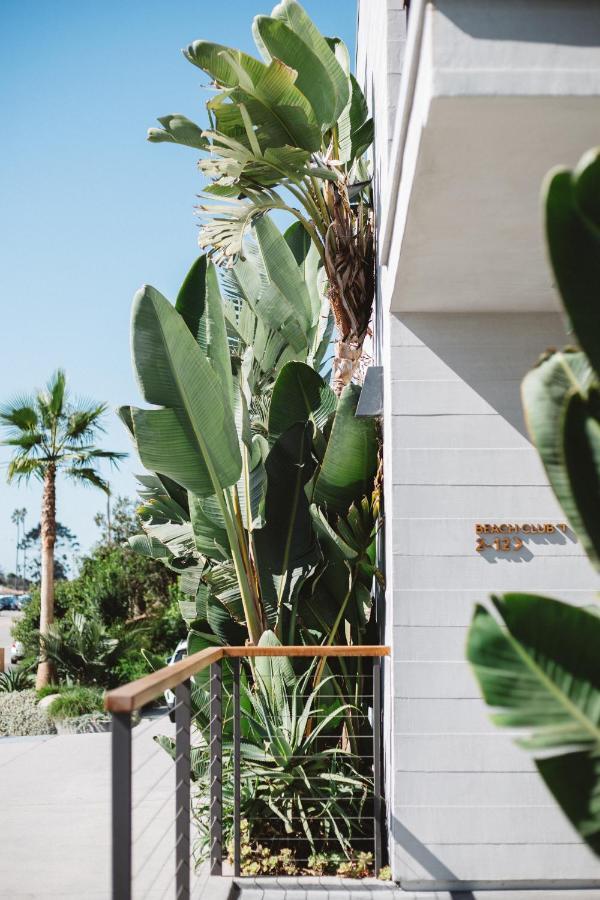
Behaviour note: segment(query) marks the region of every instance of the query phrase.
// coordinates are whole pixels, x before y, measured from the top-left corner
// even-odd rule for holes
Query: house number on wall
[[[552,534],[558,532],[566,533],[568,527],[566,523],[525,523],[521,524],[509,523],[475,523],[476,541],[475,549],[478,553],[490,549],[500,552],[520,551],[524,545],[524,540],[518,535]],[[488,535],[499,535],[495,538],[485,539]]]

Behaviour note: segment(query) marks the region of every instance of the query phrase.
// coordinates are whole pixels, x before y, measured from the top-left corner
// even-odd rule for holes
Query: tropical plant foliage
[[[208,153],[199,166],[208,180],[199,245],[207,251],[191,267],[174,305],[148,285],[134,299],[131,345],[135,374],[148,408],[123,407],[120,412],[147,473],[140,477],[142,534],[129,538],[132,548],[180,573],[181,612],[189,627],[188,653],[216,644],[353,644],[377,641],[371,601],[378,520],[378,436],[374,420],[355,417],[361,387],[351,382],[370,320],[373,292],[373,252],[369,186],[361,156],[372,140],[372,125],[341,40],[323,38],[298,3],[286,0],[269,15],[255,18],[254,35],[262,60],[210,42],[197,41],[186,50],[187,58],[210,75],[217,94],[207,103],[211,127],[205,131],[181,115],[163,117],[149,140],[183,144]],[[332,847],[348,858],[351,834],[359,833],[370,763],[360,752],[369,730],[367,692],[371,667],[358,658],[323,660],[312,668],[281,659],[255,662],[244,670],[244,814],[250,823],[250,841],[274,837],[273,816],[285,834],[297,830],[311,855]],[[195,721],[204,739],[191,754],[197,780],[205,784],[208,688],[206,673],[195,678],[192,694]],[[297,219],[283,235],[268,214],[279,209]],[[230,710],[231,675],[225,668],[225,709]],[[332,361],[329,346],[334,329],[338,341]],[[206,790],[199,788],[200,820]],[[171,741],[159,740],[172,753]]]
[[[98,619],[78,613],[72,613],[59,622],[53,624],[45,634],[40,634],[40,641],[43,655],[52,662],[59,678],[77,683],[113,686],[110,681],[110,676],[120,660],[136,642],[137,635],[135,626],[123,628],[119,636],[112,636]]]
[[[283,210],[297,219],[316,253],[310,265],[322,264],[328,278],[328,293],[337,331],[333,384],[337,395],[350,381],[360,358],[371,315],[374,290],[373,232],[368,181],[362,156],[373,140],[373,127],[361,89],[350,71],[348,50],[339,38],[324,38],[296,0],[282,0],[270,14],[254,18],[253,35],[261,59],[207,40],[196,40],[183,52],[187,59],[210,77],[215,94],[206,104],[210,127],[204,130],[181,114],[160,117],[160,128],[149,129],[148,140],[180,144],[207,153],[198,166],[209,182],[204,191],[200,245],[219,263],[229,265],[246,254],[245,237],[251,228],[257,228],[271,210]]]
[[[290,844],[294,847],[289,861],[305,867],[309,856],[318,852],[338,853],[348,860],[354,851],[370,846],[372,777],[366,774],[361,754],[342,744],[349,717],[360,721],[364,715],[358,707],[340,704],[333,675],[323,679],[314,687],[316,667],[314,663],[298,678],[289,659],[258,657],[252,671],[242,672],[241,705],[242,808],[249,840],[256,840],[257,834],[273,854],[282,853]],[[207,852],[209,840],[210,791],[208,781],[210,723],[207,693],[197,686],[193,695],[195,718],[201,739],[192,754],[193,777],[198,787],[195,812],[201,840],[200,851]],[[225,710],[223,767],[225,837],[231,837],[233,804],[232,707],[228,694]],[[175,749],[172,738],[160,737],[156,740],[174,757]],[[267,633],[261,643],[277,643],[272,633]]]
[[[142,476],[141,516],[146,533],[129,539],[134,550],[162,561],[181,574],[180,585],[189,598],[181,609],[192,630],[208,642],[239,643],[248,637],[256,644],[269,629],[284,643],[357,642],[364,638],[369,623],[376,523],[373,495],[377,455],[377,436],[373,421],[354,417],[361,388],[349,384],[338,401],[322,377],[304,361],[292,358],[266,376],[252,377],[257,365],[252,343],[244,346],[241,358],[236,333],[229,340],[225,310],[231,299],[222,300],[212,263],[201,257],[184,283],[185,306],[179,297],[177,309],[151,287],[142,288],[134,302],[132,346],[137,379],[153,409],[123,408],[120,413],[130,430],[142,463],[155,474]],[[194,298],[189,285],[202,269],[206,276]],[[237,294],[238,321],[246,316],[246,296]],[[210,279],[214,296],[209,304],[204,286]]]
[[[107,406],[74,399],[68,393],[65,372],[59,370],[53,374],[44,390],[37,391],[34,395],[20,397],[0,407],[0,425],[7,436],[2,443],[11,447],[13,455],[8,467],[8,481],[22,482],[35,478],[43,483],[41,522],[41,610],[40,632],[45,635],[54,619],[54,554],[56,539],[56,478],[59,473],[81,485],[94,486],[108,493],[109,488],[99,469],[102,460],[116,465],[125,454],[103,449],[95,445],[99,435],[103,430],[102,421]],[[50,662],[41,656],[38,668],[36,687],[41,687],[52,679]]]
[[[600,856],[600,686],[600,620],[597,609],[579,609],[557,600],[526,594],[508,594],[493,600],[497,616],[478,606],[470,631],[467,651],[487,702],[500,711],[493,717],[501,726],[523,729],[530,734],[520,742],[535,753],[537,769],[574,826],[595,852]],[[523,381],[523,400],[530,433],[544,464],[548,479],[571,525],[596,569],[600,569],[600,319],[598,304],[600,293],[600,151],[587,153],[574,171],[562,169],[550,173],[545,188],[547,241],[555,277],[572,327],[582,349],[573,348],[547,353]]]

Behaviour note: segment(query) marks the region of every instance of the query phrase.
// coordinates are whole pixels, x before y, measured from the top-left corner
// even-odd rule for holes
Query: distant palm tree
[[[71,400],[67,392],[65,373],[59,369],[50,379],[45,390],[37,391],[34,396],[19,397],[0,408],[0,425],[6,429],[7,437],[2,443],[15,448],[8,470],[8,481],[28,481],[32,476],[43,482],[41,521],[41,539],[42,547],[40,632],[46,636],[54,618],[54,548],[56,537],[56,476],[60,472],[76,482],[96,486],[107,493],[108,485],[98,471],[98,462],[104,458],[116,465],[126,454],[99,449],[94,443],[99,432],[103,431],[101,420],[107,405]],[[50,682],[51,664],[42,654],[38,668],[36,684],[38,688]]]

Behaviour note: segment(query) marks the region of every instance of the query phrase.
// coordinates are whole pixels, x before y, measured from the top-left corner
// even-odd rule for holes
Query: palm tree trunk
[[[41,584],[40,633],[45,636],[54,620],[54,551],[56,536],[56,495],[55,491],[56,469],[55,464],[50,464],[46,470],[44,478],[41,519]],[[36,690],[50,683],[53,674],[51,662],[41,658],[38,667],[36,681]]]

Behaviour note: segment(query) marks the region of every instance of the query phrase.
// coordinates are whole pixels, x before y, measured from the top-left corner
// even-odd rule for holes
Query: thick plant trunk
[[[41,583],[40,634],[47,634],[49,627],[54,622],[54,551],[56,536],[56,496],[55,492],[56,468],[52,463],[46,471],[44,479],[41,520]],[[35,689],[39,689],[51,682],[53,673],[52,664],[42,657],[38,666]]]
[[[331,218],[325,241],[325,267],[329,282],[329,298],[334,317],[338,337],[335,347],[332,368],[332,387],[338,397],[346,385],[350,383],[361,359],[364,341],[369,329],[374,297],[374,247],[371,209],[362,204],[354,206],[350,203],[346,186],[328,183],[325,195]]]

